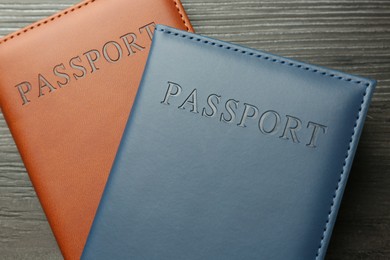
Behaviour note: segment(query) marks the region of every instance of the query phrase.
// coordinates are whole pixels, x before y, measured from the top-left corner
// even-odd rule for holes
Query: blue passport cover
[[[304,259],[320,259],[324,258],[375,84],[375,81],[308,64],[163,26],[157,26],[150,55],[133,109],[83,255],[83,259]]]

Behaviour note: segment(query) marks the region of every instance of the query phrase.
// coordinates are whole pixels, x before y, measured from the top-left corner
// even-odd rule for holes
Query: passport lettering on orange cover
[[[37,194],[65,259],[79,259],[81,254],[117,150],[145,65],[154,31],[155,24],[160,23],[192,32],[191,25],[180,2],[176,0],[88,0],[12,34],[0,40],[0,102],[2,111],[14,138]]]

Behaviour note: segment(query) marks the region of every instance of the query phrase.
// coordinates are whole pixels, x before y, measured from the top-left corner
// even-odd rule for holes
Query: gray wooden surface
[[[378,80],[378,86],[373,103],[370,109],[342,206],[328,253],[328,259],[390,259],[390,1],[381,0],[233,0],[182,0],[197,33],[207,35],[305,61],[373,78]],[[62,259],[59,251],[3,117],[0,113],[0,259]],[[0,36],[4,35],[77,2],[76,0],[0,0]]]

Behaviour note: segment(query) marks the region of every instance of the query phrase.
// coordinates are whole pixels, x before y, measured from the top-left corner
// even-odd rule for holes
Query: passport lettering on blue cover
[[[284,125],[281,129],[282,116],[276,111],[270,110],[266,111],[259,116],[259,108],[253,104],[244,103],[234,99],[228,99],[224,104],[223,109],[226,111],[218,113],[218,106],[224,98],[220,95],[216,94],[211,94],[207,96],[207,101],[203,102],[207,105],[199,110],[198,105],[202,101],[198,101],[198,91],[195,87],[189,94],[184,96],[184,101],[177,108],[185,111],[187,105],[190,112],[209,118],[216,117],[219,121],[244,128],[247,127],[246,122],[249,118],[253,118],[258,121],[259,131],[265,135],[277,135],[282,128],[283,130],[279,138],[290,140],[295,143],[300,143],[300,138],[298,138],[297,133],[302,127],[302,120],[297,117],[285,115]],[[321,132],[325,134],[328,127],[308,120],[306,128],[310,131],[304,130],[307,133],[302,133],[303,137],[307,140],[306,145],[312,148],[316,148],[317,139]],[[168,82],[167,91],[161,104],[170,105],[169,100],[173,97],[180,96],[184,88],[175,82]],[[240,106],[240,102],[244,104],[243,113],[237,117],[235,110]]]
[[[304,63],[159,25],[156,29],[150,54],[141,85],[83,255],[83,259],[312,259],[324,258],[368,108],[375,85],[375,81]]]

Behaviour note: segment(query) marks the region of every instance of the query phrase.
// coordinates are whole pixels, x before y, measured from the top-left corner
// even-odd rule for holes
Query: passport
[[[322,259],[325,255],[374,88],[375,81],[228,43],[164,26],[157,26],[151,50],[138,93],[83,254],[82,259]]]
[[[1,108],[42,206],[64,257],[68,259],[79,259],[81,254],[115,156],[146,62],[156,22],[162,23],[185,30],[192,31],[191,25],[180,2],[176,0],[87,0],[14,33],[0,40],[0,100]]]

